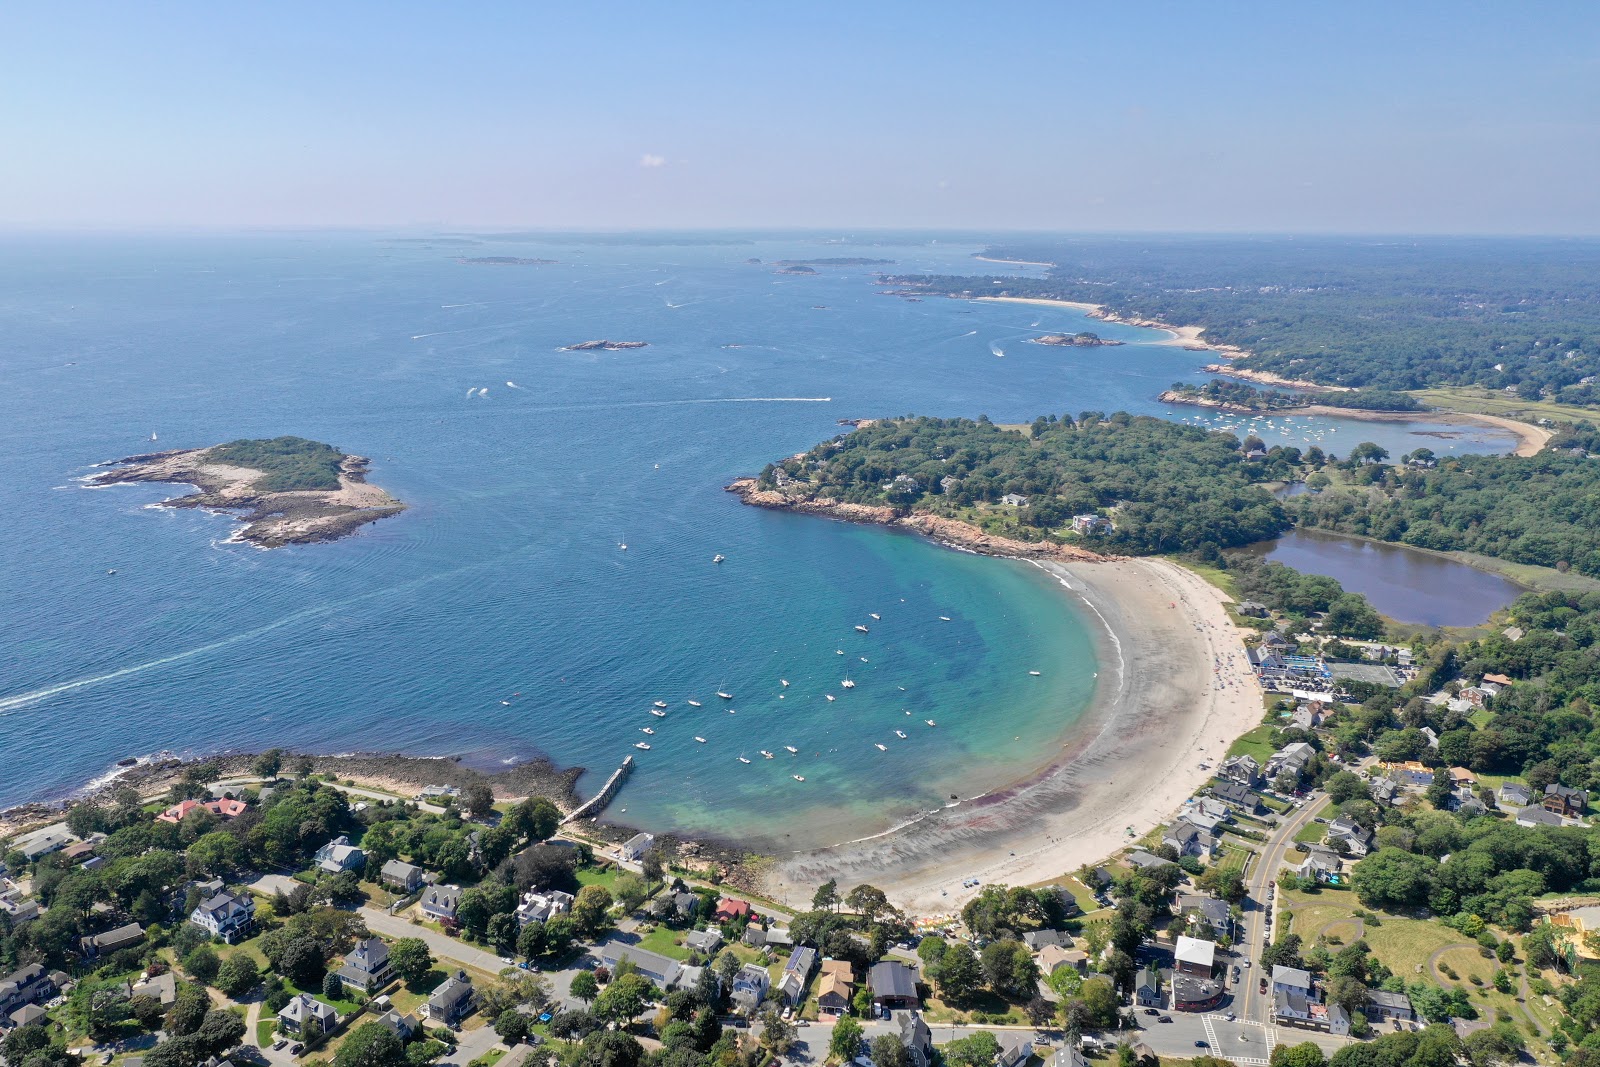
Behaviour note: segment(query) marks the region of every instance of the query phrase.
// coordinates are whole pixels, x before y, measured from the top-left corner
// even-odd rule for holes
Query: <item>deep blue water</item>
[[[0,719],[0,805],[71,790],[128,754],[284,745],[319,751],[400,750],[494,763],[538,753],[592,769],[580,788],[593,789],[626,753],[641,767],[619,802],[632,824],[814,843],[868,830],[1043,763],[1094,692],[1095,637],[1060,590],[1030,566],[957,554],[904,535],[741,507],[721,486],[840,431],[836,419],[912,412],[1024,421],[1042,412],[1097,409],[1176,414],[1150,398],[1207,357],[1167,346],[1077,351],[1019,343],[1034,331],[1090,329],[1136,343],[1160,332],[1090,323],[1072,310],[877,296],[867,268],[825,268],[819,278],[782,277],[745,259],[861,255],[897,259],[897,269],[964,270],[971,248],[923,243],[863,248],[785,236],[744,246],[483,243],[463,253],[557,258],[550,267],[460,265],[457,249],[319,233],[219,238],[17,240],[0,249],[0,422],[9,463],[0,485]],[[412,507],[339,543],[265,551],[223,543],[230,518],[146,507],[173,487],[81,488],[90,464],[150,448],[202,446],[241,436],[306,435],[373,458],[371,478]],[[1407,452],[1408,426],[1298,420]],[[562,353],[559,346],[598,337],[651,342],[641,351]],[[1436,451],[1505,445],[1489,438],[1426,442]],[[646,713],[656,698],[672,703],[666,720]],[[735,716],[712,693],[732,691]]]

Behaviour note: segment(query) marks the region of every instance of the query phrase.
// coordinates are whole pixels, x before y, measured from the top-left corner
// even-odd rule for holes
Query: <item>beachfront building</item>
[[[1179,817],[1163,835],[1162,844],[1174,848],[1180,856],[1189,856],[1209,860],[1215,856],[1220,846],[1217,835],[1187,817]]]
[[[631,862],[639,862],[651,849],[656,841],[654,835],[642,832],[635,835],[622,845],[619,850],[619,855],[623,860]]]
[[[1247,754],[1241,754],[1224,760],[1219,767],[1217,773],[1219,778],[1232,781],[1248,788],[1252,788],[1259,782],[1261,769],[1258,760]]]
[[[1211,788],[1212,795],[1217,799],[1247,814],[1254,815],[1262,809],[1261,798],[1250,787],[1233,780],[1219,780]]]
[[[1308,742],[1296,742],[1285,746],[1276,752],[1268,759],[1264,773],[1268,780],[1274,781],[1285,774],[1299,779],[1316,753],[1316,749]]]
[[[189,916],[189,921],[229,944],[233,944],[248,937],[254,926],[255,914],[255,901],[248,893],[236,894],[224,891],[216,894],[202,901]]]
[[[1072,528],[1075,533],[1086,536],[1099,536],[1113,532],[1114,526],[1110,520],[1100,515],[1092,513],[1087,513],[1073,516],[1071,522]]]
[[[899,961],[887,960],[873,965],[868,974],[868,982],[874,1006],[880,1010],[914,1010],[920,1007],[920,999],[917,992],[915,971],[908,965]]]
[[[741,899],[725,896],[719,899],[713,914],[713,919],[719,923],[727,923],[739,920],[750,920],[756,917],[753,907],[747,902]]]

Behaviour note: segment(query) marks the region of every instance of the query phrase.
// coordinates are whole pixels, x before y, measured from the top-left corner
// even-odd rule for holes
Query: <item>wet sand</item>
[[[965,878],[1016,885],[1047,881],[1106,858],[1138,836],[1167,819],[1210,775],[1197,764],[1220,759],[1234,739],[1262,721],[1261,693],[1244,662],[1243,645],[1224,608],[1225,596],[1194,574],[1164,560],[1140,559],[1100,563],[1038,562],[1102,623],[1100,687],[1090,708],[1063,741],[1059,760],[1035,777],[870,838],[779,858],[764,873],[762,889],[770,896],[803,908],[818,884],[836,877],[844,888],[867,881],[884,890],[896,904],[919,916],[953,911],[976,892],[960,888]],[[1232,684],[1219,689],[1219,676]]]

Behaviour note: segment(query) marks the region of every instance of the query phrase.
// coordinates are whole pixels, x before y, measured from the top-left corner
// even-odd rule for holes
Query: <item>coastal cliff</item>
[[[844,521],[880,525],[920,534],[948,546],[984,555],[1045,560],[1100,561],[1117,558],[1074,547],[1048,542],[1029,542],[992,535],[971,524],[922,512],[910,512],[890,507],[849,503],[816,496],[761,489],[755,478],[741,478],[730,483],[724,490],[738,496],[745,505],[823,516]]]
[[[369,461],[366,457],[341,454],[329,446],[294,437],[268,440],[243,440],[201,449],[182,449],[135,455],[101,465],[116,468],[89,478],[87,484],[100,487],[132,482],[176,483],[194,486],[198,492],[161,501],[158,506],[240,512],[244,525],[231,539],[266,548],[331,541],[349,535],[365,524],[400,513],[405,505],[365,479]]]

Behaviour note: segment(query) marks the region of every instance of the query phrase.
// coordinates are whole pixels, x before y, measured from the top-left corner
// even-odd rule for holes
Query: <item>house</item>
[[[747,921],[755,916],[754,910],[749,903],[741,899],[724,896],[720,898],[713,913],[713,919],[719,923],[727,923],[742,919]]]
[[[626,944],[613,941],[602,946],[600,952],[601,961],[614,972],[618,963],[625,959],[631,961],[639,973],[652,981],[665,992],[682,981],[684,968],[681,963],[666,956]]]
[[[1368,994],[1368,1005],[1365,1013],[1370,1021],[1410,1022],[1416,1020],[1416,1014],[1407,996],[1403,994],[1372,990]]]
[[[1082,974],[1086,973],[1088,956],[1086,952],[1055,945],[1047,945],[1038,954],[1037,961],[1040,971],[1047,977],[1064,967],[1070,967]]]
[[[1424,789],[1432,785],[1434,773],[1432,769],[1417,761],[1379,763],[1387,776],[1403,786],[1418,789]]]
[[[1027,1062],[1034,1050],[1034,1036],[1032,1031],[1007,1029],[994,1034],[999,1045],[999,1051],[995,1058],[995,1067],[1019,1067]]]
[[[1287,774],[1298,778],[1304,771],[1306,766],[1316,754],[1316,749],[1308,742],[1296,742],[1285,746],[1270,757],[1265,768],[1265,776],[1270,780],[1274,780],[1283,775]]]
[[[419,801],[455,799],[460,796],[460,791],[457,787],[444,785],[428,785],[414,798]]]
[[[380,877],[383,884],[408,894],[421,888],[425,881],[425,873],[423,868],[395,859],[386,862],[381,868]]]
[[[1419,732],[1421,733],[1431,749],[1437,750],[1439,746],[1439,738],[1436,732],[1430,727],[1425,726],[1420,728]]]
[[[206,930],[214,937],[219,937],[229,944],[234,944],[248,937],[254,925],[255,915],[255,901],[248,893],[236,894],[224,891],[202,901],[189,916],[189,921]]]
[[[1141,1007],[1154,1007],[1158,1008],[1166,1006],[1161,973],[1156,967],[1147,966],[1140,969],[1136,976],[1134,991],[1136,1004]]]
[[[175,974],[170,970],[158,975],[146,978],[132,985],[130,989],[130,996],[147,996],[155,1000],[165,1008],[170,1008],[176,1001],[177,990]]]
[[[34,1004],[27,1004],[10,1014],[9,1021],[15,1027],[20,1027],[45,1023],[47,1013],[44,1008]]]
[[[156,816],[156,821],[174,824],[178,824],[191,812],[201,808],[201,804],[198,800],[188,799],[171,806]]]
[[[742,938],[743,942],[751,947],[785,949],[793,945],[791,933],[786,929],[774,926],[765,929],[751,922],[746,928]]]
[[[654,835],[642,832],[635,835],[621,846],[619,852],[622,859],[632,862],[639,862],[653,847],[655,840]]]
[[[356,942],[351,951],[345,955],[343,964],[336,973],[344,983],[359,989],[369,995],[386,985],[393,977],[387,945],[376,936]]]
[[[293,1035],[306,1036],[331,1033],[338,1026],[338,1016],[333,1008],[307,993],[300,993],[290,1000],[278,1013],[278,1028]]]
[[[1162,844],[1174,848],[1180,856],[1192,856],[1205,859],[1213,859],[1218,847],[1218,843],[1214,835],[1186,817],[1180,817],[1163,835]]]
[[[891,1017],[890,1032],[896,1034],[907,1051],[911,1067],[929,1067],[935,1060],[932,1031],[916,1010],[895,1011]]]
[[[1212,795],[1224,803],[1231,805],[1248,814],[1257,814],[1262,808],[1260,796],[1246,785],[1238,781],[1229,779],[1217,781],[1211,788]]]
[[[1013,507],[1025,507],[1028,503],[1028,497],[1014,493],[1008,493],[1001,496],[1001,503],[1006,506]]]
[[[713,926],[701,931],[692,931],[684,938],[684,945],[691,951],[706,956],[711,956],[715,954],[722,944],[721,930]]]
[[[241,815],[247,810],[248,806],[244,801],[231,798],[205,801],[203,807],[223,821],[228,821]]]
[[[1530,805],[1517,810],[1514,822],[1518,825],[1527,827],[1544,826],[1561,826],[1565,824],[1562,817],[1541,807]]]
[[[144,929],[138,923],[131,923],[92,935],[80,938],[80,954],[87,959],[95,959],[102,955],[128,948],[142,941],[144,937]]]
[[[1384,777],[1369,780],[1368,785],[1369,794],[1374,801],[1391,806],[1395,805],[1399,801],[1400,788],[1399,784],[1391,779]]]
[[[1042,929],[1027,932],[1023,934],[1023,942],[1031,950],[1037,952],[1048,946],[1063,947],[1070,947],[1072,943],[1071,935],[1063,931],[1048,929]]]
[[[1247,753],[1225,759],[1218,768],[1218,777],[1230,780],[1246,787],[1254,787],[1260,779],[1260,763]]]
[[[401,1013],[393,1008],[373,1020],[388,1029],[404,1042],[408,1042],[421,1032],[421,1021],[414,1015]],[[502,1057],[502,1062],[510,1057]]]
[[[432,887],[424,891],[419,903],[420,910],[424,917],[441,923],[448,926],[456,923],[456,914],[462,892],[459,886],[448,885]]]
[[[456,1023],[470,1013],[474,1003],[474,990],[469,976],[462,970],[458,970],[433,990],[423,1008],[423,1015],[430,1020],[446,1025]]]
[[[868,972],[868,983],[874,1006],[881,1010],[909,1009],[914,1010],[921,1006],[916,987],[916,976],[914,970],[903,962],[885,960],[873,965]]]
[[[1147,869],[1172,863],[1172,861],[1141,849],[1136,849],[1126,857],[1130,865],[1137,869]]]
[[[679,922],[689,922],[693,921],[701,905],[701,899],[698,894],[684,890],[671,894],[671,900],[673,913]]]
[[[1206,811],[1199,805],[1191,805],[1180,812],[1181,819],[1205,833],[1218,837],[1223,831],[1223,824],[1226,814],[1226,809],[1221,817]],[[1208,800],[1201,803],[1214,805],[1221,807],[1217,802]]]
[[[1533,792],[1531,787],[1520,783],[1510,782],[1505,782],[1500,787],[1496,795],[1497,803],[1503,807],[1514,809],[1527,806],[1533,802]]]
[[[779,982],[779,989],[786,1003],[793,1005],[800,1003],[804,996],[805,987],[816,964],[817,955],[815,950],[809,947],[796,947],[787,960]]]
[[[1233,813],[1226,804],[1220,800],[1212,797],[1203,796],[1192,798],[1187,804],[1184,814],[1204,828],[1211,829],[1230,820]],[[1201,820],[1211,820],[1209,825]]]
[[[1546,786],[1543,794],[1542,807],[1547,811],[1566,817],[1579,817],[1587,806],[1588,798],[1587,791],[1569,788],[1557,782]]]
[[[1343,841],[1347,854],[1358,857],[1365,857],[1374,847],[1374,838],[1372,832],[1344,816],[1340,816],[1327,825],[1326,840],[1331,846]]]
[[[1309,732],[1316,729],[1322,723],[1322,713],[1310,704],[1301,704],[1296,707],[1289,720],[1289,726]]]
[[[756,964],[746,964],[735,974],[730,995],[734,1003],[747,1013],[752,1013],[764,1000],[771,983],[767,969]]]
[[[1322,846],[1312,845],[1307,857],[1295,870],[1299,877],[1312,879],[1320,883],[1326,883],[1333,876],[1339,874],[1342,868],[1342,859],[1339,854]]]
[[[19,838],[13,843],[13,847],[22,853],[29,862],[33,862],[45,855],[58,851],[77,840],[66,828],[64,823],[44,828]]]
[[[570,893],[558,890],[528,891],[515,911],[520,926],[525,926],[532,922],[544,923],[560,915],[568,914],[576,898]]]
[[[1177,937],[1174,951],[1175,973],[1192,976],[1210,978],[1215,962],[1216,945],[1213,941],[1181,935]]]
[[[1066,1042],[1045,1061],[1044,1067],[1091,1067],[1090,1063],[1073,1042]]]
[[[820,1014],[835,1016],[842,1016],[849,1010],[853,995],[853,987],[848,978],[841,977],[838,973],[825,973],[820,978],[818,983],[817,1002]]]
[[[1071,524],[1073,531],[1078,534],[1088,536],[1104,535],[1113,531],[1114,527],[1110,520],[1097,514],[1087,513],[1078,515],[1072,517]]]
[[[61,972],[48,972],[40,963],[33,963],[18,969],[0,980],[0,1018],[7,1018],[25,1006],[51,999],[59,990],[59,985],[53,975]]]
[[[1349,1030],[1349,1018],[1338,1005],[1325,1005],[1309,973],[1303,969],[1275,966],[1271,976],[1274,1018],[1281,1024],[1299,1024],[1325,1029],[1334,1034],[1347,1034]]]
[[[347,836],[341,834],[317,850],[314,858],[320,871],[335,875],[361,868],[365,862],[365,855],[362,850],[350,844]]]
[[[1486,685],[1505,686],[1509,686],[1513,684],[1513,680],[1508,676],[1504,674],[1492,673],[1486,673],[1482,678],[1481,684]],[[1512,638],[1513,641],[1518,638]]]
[[[1226,941],[1231,940],[1232,918],[1228,902],[1209,895],[1180,892],[1176,896],[1175,909],[1178,916],[1195,921],[1202,921],[1212,929],[1218,938]]]
[[[1266,618],[1269,614],[1269,608],[1263,603],[1251,600],[1246,600],[1237,605],[1236,610],[1239,615],[1256,618]]]
[[[1453,787],[1470,789],[1477,784],[1476,775],[1465,767],[1452,767],[1447,770]]]

